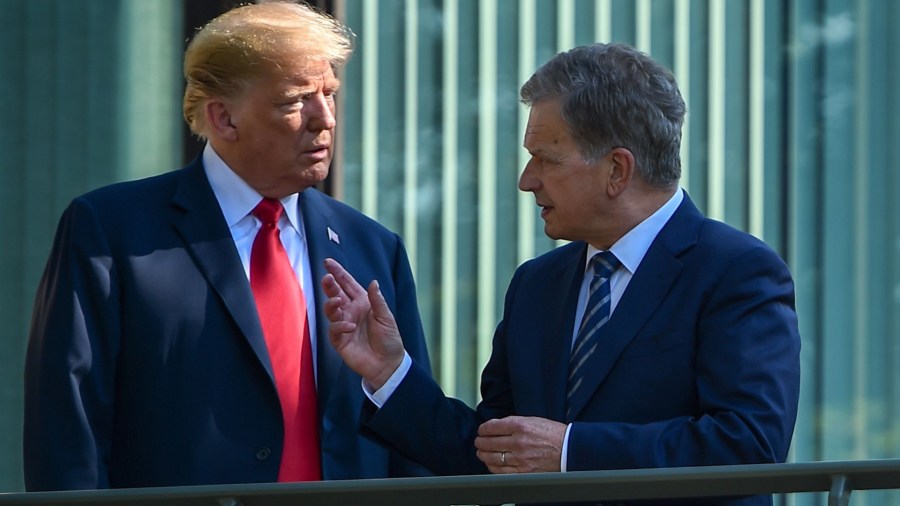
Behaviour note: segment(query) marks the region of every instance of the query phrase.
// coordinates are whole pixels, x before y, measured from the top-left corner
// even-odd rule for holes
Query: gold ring
[[[502,451],[501,454],[500,461],[501,459],[501,465],[505,466],[506,464],[506,451]]]

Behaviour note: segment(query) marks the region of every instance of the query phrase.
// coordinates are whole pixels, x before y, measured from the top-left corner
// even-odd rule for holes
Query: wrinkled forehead
[[[327,60],[294,59],[275,65],[266,72],[265,76],[284,83],[299,86],[312,86],[331,89],[340,85],[340,81],[336,75],[333,67]]]
[[[558,99],[547,99],[536,102],[531,106],[525,132],[526,143],[529,138],[547,140],[557,139],[568,136],[569,129],[562,116]]]

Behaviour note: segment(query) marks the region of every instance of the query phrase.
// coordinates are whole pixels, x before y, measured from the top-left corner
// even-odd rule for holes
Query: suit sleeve
[[[396,294],[396,306],[395,315],[405,348],[414,363],[426,381],[432,381],[431,368],[424,331],[418,308],[416,288],[407,253],[399,236],[395,236],[397,246],[391,268],[393,275],[393,281]],[[390,453],[389,475],[394,477],[425,476],[432,474],[419,460],[409,458],[401,450]],[[363,433],[375,440],[384,443],[384,441],[363,429]],[[392,447],[387,444],[383,446]]]
[[[24,456],[25,485],[28,491],[108,488],[107,460],[110,450],[115,369],[120,327],[117,281],[108,246],[94,211],[85,200],[75,200],[67,209],[60,220],[51,253],[37,291],[33,312],[25,365]]]
[[[696,331],[695,364],[684,364],[694,368],[698,403],[696,415],[639,424],[574,422],[570,434],[567,466],[569,470],[667,467],[782,462],[786,457],[796,416],[799,391],[799,357],[800,341],[794,304],[793,284],[786,265],[769,248],[757,247],[732,260],[712,287],[708,298],[699,310]]]
[[[430,364],[424,332],[418,309],[416,289],[406,250],[398,236],[397,241],[397,247],[392,268],[396,293],[396,320],[404,342],[404,346],[410,357],[426,371],[431,371]]]
[[[366,400],[362,417],[364,434],[382,444],[396,449],[414,461],[422,463],[428,470],[438,475],[456,475],[485,474],[489,469],[477,458],[474,443],[479,427],[484,421],[514,414],[507,372],[505,325],[501,322],[494,336],[491,358],[482,373],[481,391],[482,399],[476,410],[457,399],[446,397],[438,384],[431,376],[430,371],[413,357],[413,365],[386,403],[379,409]],[[518,270],[507,293],[506,306],[510,305],[520,278]]]

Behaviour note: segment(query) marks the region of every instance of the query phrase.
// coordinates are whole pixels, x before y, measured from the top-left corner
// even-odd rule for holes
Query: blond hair
[[[281,1],[238,6],[215,18],[196,33],[185,52],[183,69],[186,85],[183,101],[183,116],[193,133],[205,138],[206,122],[202,107],[209,98],[233,99],[239,97],[254,80],[278,71],[285,63],[299,59],[314,61],[329,61],[335,71],[348,60],[352,52],[352,31],[330,16],[305,5]]]

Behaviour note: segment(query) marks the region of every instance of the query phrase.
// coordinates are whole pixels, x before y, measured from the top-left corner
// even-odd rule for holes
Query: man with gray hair
[[[520,189],[534,194],[548,237],[572,241],[519,266],[509,285],[502,317],[494,335],[492,354],[482,373],[481,400],[476,409],[444,396],[423,365],[403,349],[402,335],[377,284],[364,288],[337,261],[328,260],[323,286],[330,298],[324,309],[332,322],[329,337],[346,362],[363,377],[367,396],[362,428],[372,437],[399,450],[438,474],[513,473],[718,465],[780,462],[786,459],[797,413],[800,345],[791,274],[782,259],[759,239],[702,215],[678,184],[681,171],[679,152],[685,105],[671,72],[633,48],[619,44],[595,44],[560,53],[540,68],[521,88],[521,100],[531,108],[523,144],[531,156],[519,180]],[[769,496],[710,501],[719,504],[771,504]]]
[[[360,377],[349,370],[326,340],[328,322],[320,310],[325,299],[319,287],[325,257],[338,258],[360,279],[378,279],[404,337],[403,347],[427,370],[428,360],[409,263],[400,238],[372,220],[314,189],[328,174],[334,147],[335,95],[341,83],[334,74],[351,54],[350,32],[331,17],[301,4],[271,2],[239,7],[217,17],[195,35],[184,55],[184,117],[194,133],[207,141],[202,155],[183,169],[146,179],[107,186],[76,198],[63,214],[35,302],[25,373],[24,470],[27,490],[45,490],[163,486],[408,476],[426,473],[421,467],[359,435]]]

